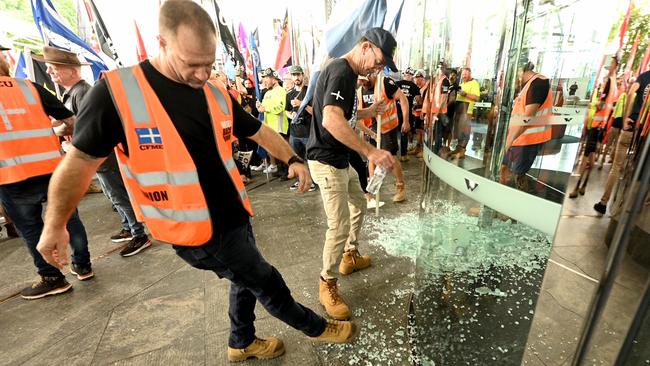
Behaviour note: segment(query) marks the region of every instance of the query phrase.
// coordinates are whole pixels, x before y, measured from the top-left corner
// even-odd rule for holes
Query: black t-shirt
[[[640,85],[636,93],[636,97],[630,114],[630,118],[635,121],[639,118],[639,114],[640,114],[643,103],[650,92],[650,71],[647,71],[641,74],[640,74],[636,81]]]
[[[290,136],[301,138],[308,138],[310,129],[311,115],[304,109],[302,115],[303,116],[296,116],[290,125]],[[299,91],[294,88],[290,90],[287,94],[287,104],[290,108],[290,111],[297,113],[300,106],[295,106],[295,107],[291,105],[291,100],[296,99],[303,101],[307,91],[307,87],[306,85]]]
[[[402,91],[406,97],[409,103],[409,110],[412,111],[415,96],[419,95],[420,90],[414,82],[405,80],[401,80],[396,82],[397,85]]]
[[[74,115],[73,113],[64,106],[62,102],[57,99],[55,95],[54,95],[38,84],[32,83],[36,90],[40,98],[41,103],[46,115],[58,120],[66,119]],[[4,185],[2,187],[11,195],[13,199],[18,200],[24,196],[29,196],[33,191],[49,181],[51,174],[45,174],[47,175],[36,176],[23,181]]]
[[[168,79],[151,65],[149,61],[144,61],[140,65],[147,80],[155,92],[178,132],[195,164],[201,185],[211,216],[215,233],[245,224],[248,220],[248,215],[238,199],[238,194],[219,156],[205,96],[203,89],[195,89]],[[104,80],[100,80],[90,91],[85,98],[77,117],[77,121],[72,144],[80,150],[92,156],[107,157],[117,144],[121,143],[128,155],[128,149],[123,127]],[[262,123],[244,111],[231,96],[233,115],[233,135],[240,138],[253,136],[259,129]]]
[[[535,104],[542,105],[547,98],[550,87],[550,83],[549,79],[544,79],[538,78],[532,81],[527,93],[526,98],[526,105]]]
[[[324,107],[330,105],[340,107],[351,126],[356,126],[356,118],[357,104],[356,91],[357,75],[351,67],[346,59],[340,58],[331,61],[320,74],[314,93],[312,122],[309,140],[307,147],[307,159],[327,164],[339,169],[343,169],[349,167],[349,149],[326,130],[322,125]]]

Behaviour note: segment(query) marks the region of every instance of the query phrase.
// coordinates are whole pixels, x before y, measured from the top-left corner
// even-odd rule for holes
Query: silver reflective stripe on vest
[[[235,161],[231,158],[230,158],[223,162],[225,166],[227,171],[230,171],[236,169],[236,165]]]
[[[160,185],[182,185],[199,184],[198,174],[195,171],[172,173],[166,172],[156,172],[140,173],[136,174],[130,171],[127,165],[119,163],[126,177],[136,180],[141,187],[146,187]]]
[[[596,121],[606,121],[608,118],[609,117],[597,115],[593,117],[593,120]]]
[[[24,139],[44,137],[53,136],[55,132],[50,128],[46,128],[44,129],[28,130],[12,132],[8,132],[0,133],[0,142],[5,141],[11,141]]]
[[[248,197],[247,193],[245,189],[242,190],[238,192],[241,200],[242,200],[242,202],[246,201],[248,198]]]
[[[536,111],[536,116],[540,116],[549,115],[553,114],[553,107],[552,107]]]
[[[384,121],[381,122],[386,123],[396,120],[394,119],[397,119],[397,115],[396,114],[392,114]]]
[[[16,81],[25,99],[29,105],[33,105],[37,104],[37,100],[32,91],[27,84],[26,80],[19,79],[14,80]]]
[[[123,85],[123,87],[132,116],[135,124],[146,124],[150,122],[150,118],[142,91],[131,68],[122,68],[117,70],[120,79]]]
[[[551,126],[544,126],[542,127],[537,127],[526,129],[522,134],[522,135],[527,134],[532,134],[536,133],[543,132],[551,128]]]
[[[225,115],[229,115],[231,114],[227,101],[224,96],[218,88],[210,83],[207,83],[208,87],[212,93],[218,104],[220,108]]]
[[[154,219],[168,220],[178,222],[196,222],[210,220],[209,212],[207,209],[189,210],[184,210],[162,209],[148,205],[141,205],[139,206],[144,217]]]
[[[15,157],[10,159],[0,160],[0,168],[3,168],[17,165],[22,164],[36,162],[49,160],[61,157],[61,154],[58,150],[56,151],[25,155]]]

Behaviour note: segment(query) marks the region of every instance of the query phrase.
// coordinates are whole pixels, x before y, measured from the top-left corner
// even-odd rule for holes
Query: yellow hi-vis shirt
[[[478,81],[474,79],[466,82],[461,83],[460,86],[461,90],[470,95],[480,96],[480,85]],[[473,114],[474,101],[471,100],[458,94],[456,100],[460,102],[465,102],[470,103],[467,110],[467,114]]]

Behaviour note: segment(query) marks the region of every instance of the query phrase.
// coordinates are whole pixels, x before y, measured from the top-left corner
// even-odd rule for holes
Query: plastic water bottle
[[[374,175],[370,179],[366,188],[367,192],[375,196],[379,191],[381,187],[383,181],[386,175],[386,170],[380,166],[376,166],[374,171]]]

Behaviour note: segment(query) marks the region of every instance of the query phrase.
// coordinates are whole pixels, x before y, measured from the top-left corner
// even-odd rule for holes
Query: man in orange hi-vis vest
[[[58,135],[62,135],[74,122],[73,114],[52,94],[42,87],[26,80],[10,78],[8,74],[8,63],[0,52],[0,200],[4,205],[7,213],[20,233],[32,257],[42,280],[21,291],[21,296],[26,299],[37,299],[66,292],[72,288],[59,269],[47,263],[37,250],[37,244],[43,228],[42,214],[43,204],[48,199],[48,184],[52,173],[61,160],[62,153]],[[72,261],[71,272],[81,280],[93,278],[86,232],[76,210],[76,205],[70,208],[69,220],[62,221],[62,226],[67,228],[69,235],[61,244],[67,248],[68,244],[72,247]]]
[[[524,61],[520,68],[519,80],[522,86],[520,91],[513,104],[509,129],[507,134],[505,152],[500,174],[500,182],[506,185],[512,172],[515,176],[515,186],[522,191],[528,191],[527,174],[544,144],[552,139],[552,126],[544,119],[553,115],[553,96],[549,79],[533,71],[535,65],[528,61]]]
[[[615,54],[611,59],[608,75],[604,79],[597,93],[597,100],[592,107],[596,109],[593,117],[587,121],[587,131],[584,151],[584,155],[578,168],[579,178],[573,191],[569,193],[569,198],[576,198],[579,194],[584,196],[589,178],[591,168],[595,166],[596,160],[596,153],[603,138],[607,123],[617,97],[617,90],[616,75],[618,64],[618,60]]]
[[[251,116],[231,97],[222,85],[207,83],[214,62],[218,37],[212,19],[202,7],[191,0],[168,0],[159,8],[159,55],[131,67],[110,71],[90,91],[79,113],[71,149],[55,172],[50,187],[53,197],[46,213],[45,226],[38,248],[49,262],[60,266],[67,262],[65,221],[79,201],[95,170],[115,146],[122,174],[137,216],[146,224],[155,239],[172,244],[177,254],[195,268],[212,271],[231,281],[229,312],[231,327],[227,353],[229,361],[242,361],[248,358],[273,358],[284,354],[284,345],[278,337],[258,338],[255,333],[254,310],[257,300],[272,315],[317,341],[336,343],[349,342],[355,334],[354,323],[327,320],[295,301],[279,272],[263,258],[256,246],[249,219],[252,214],[251,204],[232,156],[232,140],[247,137],[258,143],[289,166],[289,175],[298,177],[301,191],[308,189],[311,183],[307,168],[280,135]]]

